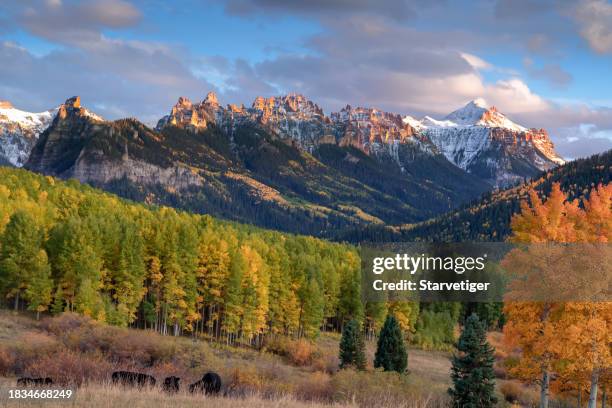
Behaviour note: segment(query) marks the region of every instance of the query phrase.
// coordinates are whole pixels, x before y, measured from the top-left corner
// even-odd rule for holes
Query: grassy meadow
[[[0,388],[4,390],[14,385],[18,376],[50,376],[56,383],[78,387],[76,399],[68,403],[79,407],[163,407],[167,406],[256,407],[374,406],[381,407],[442,407],[448,402],[446,391],[450,384],[449,372],[450,366],[449,353],[411,349],[409,353],[409,375],[401,375],[374,370],[372,366],[375,342],[367,342],[368,368],[365,372],[338,369],[338,334],[323,333],[315,342],[280,337],[268,343],[260,351],[245,347],[234,347],[181,336],[162,336],[152,331],[128,329],[111,326],[74,314],[65,314],[38,322],[32,318],[6,311],[0,311]],[[181,392],[177,395],[167,395],[158,388],[147,390],[126,389],[109,384],[111,373],[117,370],[131,370],[154,375],[159,385],[166,376],[175,375],[181,377]],[[199,379],[207,371],[217,371],[223,379],[223,396],[209,398],[185,393],[188,384]],[[8,406],[36,406],[33,402],[12,402]],[[43,406],[55,406],[46,401]],[[65,400],[56,405],[66,406]]]

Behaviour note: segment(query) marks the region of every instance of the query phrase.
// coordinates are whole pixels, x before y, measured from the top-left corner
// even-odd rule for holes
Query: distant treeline
[[[393,242],[404,241],[459,242],[474,241],[478,242],[505,241],[511,233],[510,222],[512,216],[520,211],[520,201],[528,198],[528,190],[533,187],[541,196],[549,196],[553,183],[560,183],[561,189],[572,199],[588,196],[589,191],[599,184],[609,184],[612,173],[612,150],[586,158],[573,161],[547,172],[543,172],[541,176],[522,183],[514,188],[493,191],[488,193],[459,209],[421,223],[394,227],[374,225],[345,230],[338,230],[334,239],[351,242]]]

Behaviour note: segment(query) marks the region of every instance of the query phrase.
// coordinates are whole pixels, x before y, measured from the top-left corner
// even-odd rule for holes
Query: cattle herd
[[[146,374],[127,371],[117,371],[112,373],[112,380],[113,384],[140,388],[147,387],[154,387],[156,384],[156,380],[153,376]],[[212,372],[208,372],[198,381],[189,385],[188,389],[191,394],[200,393],[210,395],[219,393],[222,385],[221,378],[217,373]],[[17,386],[53,386],[53,381],[50,377],[38,378],[22,377],[17,380]],[[180,378],[175,376],[165,377],[161,389],[168,393],[177,393],[180,389]]]

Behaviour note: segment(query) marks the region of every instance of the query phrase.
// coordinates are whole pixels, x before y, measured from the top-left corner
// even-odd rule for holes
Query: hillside
[[[572,199],[588,196],[590,189],[596,185],[609,183],[612,173],[612,150],[586,158],[573,161],[543,173],[535,179],[512,188],[494,191],[486,194],[481,198],[459,209],[424,222],[409,226],[387,227],[371,227],[339,235],[337,239],[357,242],[362,241],[423,241],[446,242],[485,241],[504,241],[510,233],[510,217],[520,210],[520,202],[528,198],[527,192],[533,187],[542,197],[548,195],[554,182],[559,182],[563,191],[567,192]]]
[[[119,326],[152,327],[163,333],[205,332],[217,337],[257,344],[263,331],[315,337],[323,323],[334,325],[363,312],[359,301],[360,266],[356,249],[345,245],[330,243],[310,237],[289,235],[176,211],[170,208],[156,208],[128,202],[75,181],[64,182],[19,169],[0,168],[0,292],[4,304],[13,308],[45,312],[76,311]]]
[[[57,384],[77,387],[75,406],[92,408],[105,407],[176,407],[324,407],[419,407],[427,401],[432,408],[442,407],[446,400],[446,390],[450,383],[450,361],[448,353],[411,349],[409,366],[411,373],[403,376],[373,370],[371,365],[375,348],[375,342],[367,342],[368,371],[338,370],[338,335],[325,334],[313,343],[282,338],[260,351],[180,337],[162,336],[147,330],[128,329],[109,326],[69,313],[37,322],[29,317],[0,310],[0,387],[14,386],[16,375],[51,376]],[[180,378],[181,389],[177,395],[167,395],[159,387],[149,390],[124,389],[110,384],[111,372],[128,368],[149,374],[160,380],[171,374]],[[210,398],[186,393],[187,385],[197,380],[206,370],[221,374],[223,386],[222,395]],[[0,405],[5,406],[4,393],[0,398]]]
[[[192,124],[195,113],[190,113],[189,126],[175,126],[176,120],[169,120],[159,131],[151,129],[134,119],[124,119],[112,122],[103,120],[82,106],[79,98],[72,98],[59,108],[59,112],[50,127],[43,132],[25,167],[34,171],[63,178],[75,178],[134,200],[166,205],[285,231],[324,236],[351,226],[389,223],[393,224],[422,221],[449,210],[487,190],[490,185],[452,164],[442,155],[422,150],[416,143],[404,144],[397,148],[414,159],[401,164],[370,154],[354,146],[326,143],[308,150],[286,138],[281,137],[259,122],[236,120],[229,125],[221,120],[198,126]]]

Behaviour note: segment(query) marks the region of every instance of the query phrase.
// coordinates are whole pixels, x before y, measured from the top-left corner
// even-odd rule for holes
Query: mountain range
[[[277,229],[321,236],[340,233],[360,226],[418,223],[461,206],[493,188],[510,185],[562,164],[545,130],[522,128],[479,98],[439,120],[427,117],[420,120],[371,108],[348,106],[327,116],[317,104],[298,94],[256,99],[250,107],[232,105],[222,106],[214,93],[209,93],[201,102],[193,103],[183,96],[153,129],[134,119],[106,120],[82,106],[79,97],[70,98],[56,109],[37,114],[20,111],[5,103],[0,106],[0,157],[12,165],[64,178],[75,178],[135,200],[168,205]]]

